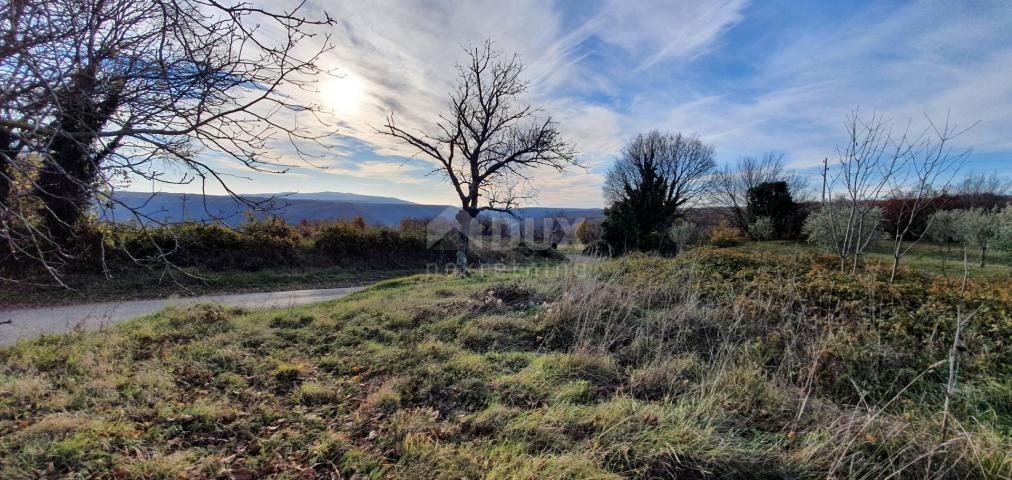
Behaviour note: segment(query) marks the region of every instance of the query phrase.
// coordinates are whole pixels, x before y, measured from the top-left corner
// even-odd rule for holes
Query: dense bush
[[[946,206],[942,196],[920,201],[925,205],[915,210],[910,207],[915,204],[916,200],[902,197],[891,198],[878,202],[878,206],[883,210],[882,224],[883,231],[894,235],[898,232],[902,232],[909,227],[905,234],[905,240],[917,240],[927,231],[933,214]]]
[[[144,263],[157,263],[164,260],[181,267],[201,267],[213,270],[252,270],[298,263],[298,255],[302,249],[303,238],[298,231],[279,219],[263,220],[250,219],[237,230],[220,224],[187,223],[162,228],[112,227],[113,237],[122,242],[123,250],[132,257]],[[117,255],[116,251],[111,251],[110,255]]]
[[[804,209],[794,201],[786,181],[772,181],[759,184],[747,191],[746,206],[747,218],[752,219],[748,233],[752,238],[757,238],[758,234],[752,233],[752,227],[763,218],[769,227],[762,233],[763,240],[774,240],[795,239],[799,237],[804,219]]]
[[[322,228],[313,238],[313,251],[338,264],[351,263],[365,263],[388,264],[394,263],[413,264],[429,262],[452,261],[451,252],[427,248],[425,233],[417,229],[395,230],[377,227],[368,227],[360,224],[340,222]]]
[[[294,227],[277,218],[263,220],[251,218],[237,228],[216,224],[190,222],[160,227],[142,227],[136,224],[109,224],[94,222],[83,222],[76,227],[75,243],[66,249],[69,269],[81,274],[128,270],[148,267],[161,268],[167,265],[184,268],[196,267],[217,271],[233,270],[248,271],[275,268],[346,265],[408,267],[424,266],[428,262],[452,261],[452,254],[439,247],[428,248],[424,230],[411,223],[402,229],[368,226],[360,220],[328,223],[306,221]],[[16,262],[6,262],[5,266],[14,266]]]
[[[583,220],[577,227],[575,231],[575,235],[580,242],[585,245],[589,245],[601,239],[603,234],[601,221],[595,220]]]
[[[849,207],[843,204],[834,204],[830,206],[824,206],[807,217],[803,227],[803,231],[809,242],[824,248],[827,252],[839,254],[852,255],[856,252],[860,252],[866,242],[875,240],[881,237],[882,233],[881,229],[883,212],[880,208],[872,208],[865,210],[863,218],[857,218],[848,224],[849,216]]]
[[[455,238],[445,238],[430,245],[426,235],[425,220],[402,221],[401,228],[369,226],[361,219],[333,222],[303,222],[292,226],[278,218],[264,219],[250,218],[236,229],[223,224],[190,222],[166,226],[141,226],[137,224],[111,224],[94,221],[80,222],[76,227],[73,241],[64,246],[64,263],[57,266],[62,273],[72,274],[75,282],[92,281],[99,275],[105,278],[147,278],[150,273],[156,273],[160,284],[166,269],[193,269],[220,272],[245,272],[275,269],[333,268],[423,270],[435,267],[442,269],[455,262]],[[536,263],[561,260],[565,257],[553,249],[532,249],[520,244],[492,248],[476,246],[468,253],[471,263]],[[0,274],[37,283],[52,282],[52,278],[27,256],[21,255],[26,261],[20,262],[8,254],[0,258]]]

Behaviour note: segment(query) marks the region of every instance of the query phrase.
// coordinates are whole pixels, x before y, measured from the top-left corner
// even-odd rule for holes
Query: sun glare
[[[360,110],[364,96],[364,85],[360,78],[354,75],[344,73],[341,77],[328,79],[323,85],[320,90],[321,98],[325,105],[332,109],[337,113],[344,114],[349,114],[356,113]]]

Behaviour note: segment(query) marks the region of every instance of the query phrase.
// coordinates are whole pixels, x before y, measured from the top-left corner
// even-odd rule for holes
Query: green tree
[[[707,176],[714,167],[713,148],[696,138],[655,131],[638,135],[626,144],[619,159],[608,173],[604,189],[611,206],[605,210],[606,219],[603,225],[603,239],[613,254],[620,254],[630,250],[657,251],[667,255],[677,253],[677,245],[670,236],[669,229],[675,220],[683,215],[683,207],[698,198],[705,189]]]
[[[772,231],[767,239],[774,239],[795,238],[799,232],[800,228],[798,217],[799,207],[793,199],[787,182],[783,181],[762,182],[748,190],[747,197],[747,208],[748,218],[755,219],[749,229],[750,236],[757,239],[756,235],[752,234],[751,227],[758,223],[759,219],[764,218],[768,219]]]
[[[958,225],[961,239],[965,247],[974,247],[979,248],[979,267],[985,267],[987,251],[998,238],[999,228],[997,224],[998,216],[994,213],[988,212],[982,209],[976,208],[960,211]]]

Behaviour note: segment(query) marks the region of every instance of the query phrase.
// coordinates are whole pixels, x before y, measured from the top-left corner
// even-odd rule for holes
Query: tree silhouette
[[[469,62],[458,66],[459,80],[456,90],[450,95],[450,112],[441,115],[429,131],[405,129],[397,125],[392,114],[381,132],[394,137],[415,148],[418,153],[434,161],[437,166],[433,171],[447,178],[460,202],[461,250],[466,254],[469,244],[466,233],[470,228],[470,223],[483,211],[512,212],[519,204],[533,196],[526,187],[531,170],[539,168],[548,168],[560,171],[578,165],[573,147],[563,139],[551,117],[540,115],[541,110],[520,101],[530,86],[522,77],[523,67],[517,55],[509,56],[494,48],[493,42],[487,40],[483,45],[467,50]]]

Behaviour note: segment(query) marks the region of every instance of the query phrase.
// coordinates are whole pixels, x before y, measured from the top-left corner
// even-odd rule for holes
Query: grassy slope
[[[966,308],[979,312],[967,330],[953,426],[939,447],[941,394],[946,369],[926,367],[945,357],[956,304],[953,282],[906,273],[897,286],[886,285],[881,268],[854,280],[836,273],[828,260],[805,256],[699,250],[672,261],[641,257],[605,262],[576,273],[549,267],[509,272],[488,272],[468,278],[420,276],[391,280],[340,301],[292,310],[249,313],[212,307],[170,311],[98,333],[54,336],[0,350],[0,478],[32,478],[40,474],[110,477],[319,477],[410,478],[585,478],[825,477],[879,478],[898,471],[900,477],[1008,477],[1012,472],[1012,385],[1008,341],[1010,318],[1008,285],[984,277],[971,283]]]

